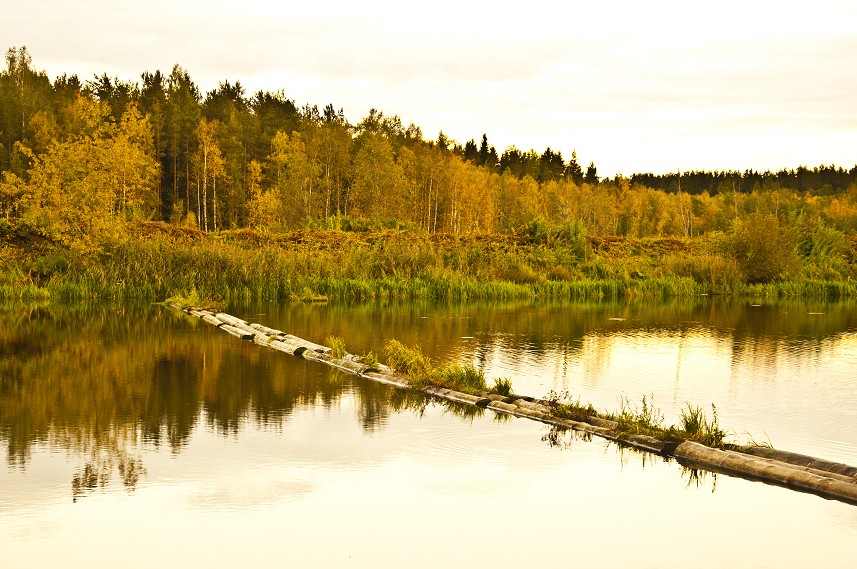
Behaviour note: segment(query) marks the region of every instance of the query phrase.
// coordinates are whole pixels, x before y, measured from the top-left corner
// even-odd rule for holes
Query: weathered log
[[[321,353],[314,350],[308,350],[303,352],[303,356],[308,359],[322,362],[342,370],[357,375],[361,375],[369,367],[357,361],[351,355],[347,355],[341,358],[336,358],[328,353]]]
[[[544,405],[537,403],[529,401],[524,398],[517,398],[511,403],[519,407],[535,411],[542,413],[550,413],[550,408]]]
[[[655,438],[647,435],[637,434],[618,435],[617,440],[627,444],[638,449],[650,452],[664,456],[671,456],[681,441],[667,441]]]
[[[254,343],[264,346],[268,346],[269,344],[274,338],[266,334],[262,333],[256,333],[253,338]]]
[[[225,313],[219,312],[214,315],[217,319],[227,324],[229,324],[235,327],[238,327],[247,325],[246,321]]]
[[[242,320],[234,318],[223,318],[224,315],[221,313],[216,316],[217,319],[224,323],[241,330],[247,333],[254,335],[260,332],[252,327]]]
[[[255,323],[250,323],[249,326],[258,331],[270,336],[278,336],[276,337],[286,336],[286,333],[276,329],[271,328]]]
[[[278,339],[272,340],[267,345],[272,348],[289,354],[295,356],[295,351],[300,348],[302,349],[302,346],[294,342],[290,341],[286,339]]]
[[[744,453],[770,459],[774,459],[791,464],[808,468],[824,472],[837,474],[853,478],[857,481],[857,467],[852,466],[845,464],[826,460],[811,456],[775,449],[769,447],[751,446],[744,446],[737,449]]]
[[[687,441],[678,445],[673,454],[682,464],[701,467],[705,469],[782,486],[819,495],[825,497],[857,504],[857,483],[840,479],[838,475],[825,475],[820,471],[804,468],[777,460],[754,456],[742,452],[714,449],[692,441]]]
[[[585,423],[586,422],[596,426],[603,427],[614,430],[618,429],[618,422],[611,420],[595,416],[589,416],[584,419]]]
[[[490,402],[490,400],[474,395],[461,392],[445,388],[433,386],[424,387],[423,392],[449,400],[464,403],[475,405],[481,407],[487,407]]]
[[[221,321],[213,316],[209,315],[210,314],[206,314],[202,316],[203,321],[204,321],[217,327],[224,325],[224,322]]]
[[[408,379],[404,376],[396,374],[390,374],[371,371],[365,371],[360,376],[377,382],[402,388],[410,388],[412,387]]]
[[[487,406],[488,409],[510,414],[516,414],[519,412],[519,408],[512,404],[501,401],[491,401]]]
[[[234,336],[235,336],[243,340],[252,340],[255,334],[248,332],[245,330],[224,323],[219,328],[223,330]]]

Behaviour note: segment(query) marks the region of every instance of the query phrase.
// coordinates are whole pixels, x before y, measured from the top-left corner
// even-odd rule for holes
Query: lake
[[[822,559],[847,564],[857,535],[857,507],[756,482],[684,469],[677,462],[484,410],[448,406],[239,340],[180,312],[156,306],[118,307],[72,306],[0,309],[0,438],[6,461],[0,472],[0,564],[4,567],[170,567],[268,564],[322,567],[552,566],[593,563],[600,567],[805,567]],[[232,305],[228,312],[321,343],[338,335],[351,353],[379,352],[389,338],[419,346],[436,362],[471,362],[493,377],[510,377],[514,392],[536,396],[563,392],[606,411],[653,401],[671,425],[688,403],[715,412],[736,441],[770,442],[776,447],[857,465],[857,305],[851,303],[759,302],[704,300],[659,303],[489,304]]]

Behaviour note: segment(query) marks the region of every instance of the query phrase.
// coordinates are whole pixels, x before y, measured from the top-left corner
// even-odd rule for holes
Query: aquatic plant
[[[686,408],[681,411],[681,431],[683,438],[696,441],[711,447],[722,447],[725,437],[727,433],[720,428],[716,408],[714,404],[711,405],[712,409],[712,418],[708,419],[701,407],[694,407],[690,403],[686,403]]]
[[[209,309],[219,311],[225,309],[227,303],[222,299],[213,294],[203,295],[193,286],[189,291],[177,292],[168,298],[165,302],[178,304],[184,306],[190,306]]]
[[[653,404],[654,395],[642,395],[640,406],[632,405],[627,397],[620,397],[620,410],[616,413],[612,414],[608,417],[617,422],[619,432],[626,433],[644,434],[652,436],[662,436],[668,430],[663,428],[664,416],[661,410]]]
[[[330,355],[335,358],[340,359],[346,356],[347,353],[343,339],[339,337],[331,336],[327,338],[327,342],[331,350]]]
[[[485,373],[471,365],[454,365],[438,368],[432,365],[430,359],[424,355],[419,347],[408,347],[396,340],[390,340],[385,346],[384,351],[388,358],[388,365],[398,372],[407,375],[413,386],[418,388],[430,386],[442,387],[467,393],[475,393],[486,389]]]
[[[507,396],[511,395],[512,391],[512,384],[511,379],[503,377],[505,378],[495,378],[492,390],[498,394],[502,395]]]
[[[559,418],[585,422],[592,417],[597,417],[598,413],[590,403],[581,404],[579,397],[573,400],[568,390],[561,393],[551,390],[545,400],[553,415]]]
[[[384,347],[384,352],[387,357],[389,367],[414,379],[418,379],[429,374],[431,369],[430,359],[424,355],[418,346],[408,347],[397,340],[389,340]]]

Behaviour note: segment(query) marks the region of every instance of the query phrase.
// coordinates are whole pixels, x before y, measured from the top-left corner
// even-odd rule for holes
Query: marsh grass
[[[209,309],[219,311],[225,310],[227,305],[225,301],[215,295],[202,295],[194,286],[188,291],[176,292],[166,299],[165,303],[175,303],[184,306],[189,306]]]
[[[330,355],[335,358],[340,359],[346,356],[347,352],[345,348],[345,344],[342,338],[333,336],[327,337],[327,342],[331,350]]]
[[[711,447],[722,447],[727,433],[720,428],[716,407],[712,403],[712,416],[710,420],[704,411],[701,407],[694,407],[690,403],[686,403],[686,408],[682,410],[681,415],[680,427],[683,438],[701,443]]]
[[[428,375],[431,369],[431,364],[430,359],[423,354],[419,346],[408,347],[397,340],[389,340],[384,347],[384,352],[387,357],[388,363],[390,367],[398,372],[415,379]]]
[[[546,399],[555,417],[585,422],[594,417],[615,421],[617,425],[616,432],[621,435],[640,434],[666,441],[695,441],[713,448],[728,448],[733,445],[725,441],[729,433],[721,428],[715,406],[712,404],[712,417],[709,419],[705,411],[686,402],[686,408],[682,410],[678,425],[666,426],[664,414],[654,403],[654,395],[643,395],[639,404],[633,404],[627,396],[620,399],[620,409],[616,412],[599,412],[590,404],[582,404],[579,399],[572,399],[568,392],[558,393],[551,391]]]
[[[358,359],[359,362],[367,366],[368,370],[373,370],[378,371],[380,364],[378,357],[375,353],[370,351],[369,353],[362,356]]]
[[[398,372],[408,376],[413,386],[417,388],[432,386],[441,387],[467,393],[477,393],[486,389],[486,382],[484,373],[473,366],[457,364],[439,368],[434,366],[428,357],[424,355],[419,347],[409,347],[396,340],[390,340],[385,346],[384,351],[388,359],[388,365]]]
[[[551,390],[546,399],[548,405],[551,409],[554,416],[565,419],[584,422],[594,416],[598,416],[596,409],[589,403],[585,404],[581,404],[580,399],[572,399],[568,391],[560,393]]]
[[[493,391],[500,395],[507,396],[512,395],[512,384],[511,379],[507,378],[496,378],[494,381]]]
[[[619,432],[633,434],[645,434],[662,438],[667,431],[663,426],[664,416],[661,410],[654,405],[654,396],[643,395],[639,406],[632,404],[627,397],[620,398],[620,408],[618,412],[608,415],[608,418],[617,422]]]
[[[372,300],[544,300],[651,299],[698,296],[702,294],[749,295],[767,298],[857,296],[857,267],[842,254],[831,261],[818,252],[805,257],[801,270],[789,272],[789,279],[747,285],[734,259],[713,245],[717,238],[702,237],[690,240],[587,237],[572,227],[554,234],[535,223],[528,235],[459,236],[412,233],[354,233],[335,231],[263,234],[247,230],[188,234],[168,224],[159,224],[156,231],[145,222],[120,241],[106,243],[85,254],[65,249],[60,244],[43,242],[37,247],[14,242],[0,244],[0,299],[49,298],[56,301],[94,299],[159,301],[178,292],[195,290],[204,297],[217,297],[225,301],[282,301],[305,302]]]

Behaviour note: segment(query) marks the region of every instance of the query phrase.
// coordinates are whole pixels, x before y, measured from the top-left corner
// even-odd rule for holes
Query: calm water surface
[[[822,558],[842,564],[852,559],[857,529],[857,507],[725,476],[695,475],[673,461],[619,448],[598,439],[584,440],[525,419],[507,419],[472,409],[446,407],[239,340],[183,315],[157,307],[106,309],[2,310],[0,322],[0,439],[6,458],[0,473],[0,567],[229,566],[254,563],[324,567],[548,566],[593,563],[600,567],[805,567]],[[379,352],[387,338],[419,345],[437,361],[472,361],[490,376],[510,376],[517,392],[538,396],[564,391],[612,411],[623,397],[634,404],[646,393],[673,423],[686,403],[716,408],[722,424],[735,430],[736,439],[771,440],[775,446],[857,464],[857,312],[851,304],[765,304],[700,302],[659,304],[481,305],[231,306],[231,313],[317,341],[340,335],[352,353]]]

